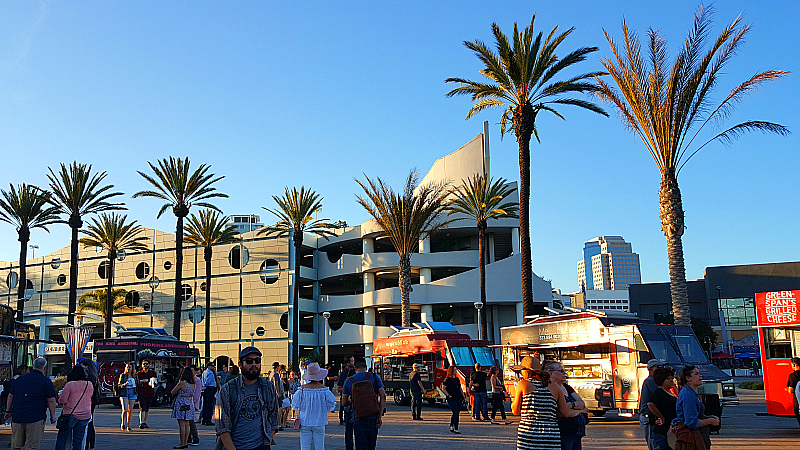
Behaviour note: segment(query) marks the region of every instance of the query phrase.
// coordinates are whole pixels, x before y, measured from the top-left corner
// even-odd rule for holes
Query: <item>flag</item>
[[[93,330],[94,326],[85,326],[77,327],[69,326],[61,329],[62,335],[64,338],[67,351],[72,359],[74,365],[77,361],[77,360],[84,352],[87,346]]]

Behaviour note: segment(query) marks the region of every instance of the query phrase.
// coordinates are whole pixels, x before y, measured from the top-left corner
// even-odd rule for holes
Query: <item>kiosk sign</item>
[[[787,326],[800,324],[800,318],[798,315],[798,303],[800,300],[800,291],[777,291],[779,292],[756,293],[756,313],[759,326]]]

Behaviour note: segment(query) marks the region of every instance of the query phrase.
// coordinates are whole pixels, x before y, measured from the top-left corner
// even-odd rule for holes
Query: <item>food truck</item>
[[[441,387],[446,375],[446,369],[451,365],[455,365],[465,394],[469,392],[467,382],[476,362],[485,367],[490,367],[496,364],[493,352],[485,340],[473,340],[467,335],[459,333],[452,324],[445,322],[425,322],[421,324],[415,323],[413,328],[395,328],[396,332],[392,336],[375,340],[373,344],[373,366],[378,374],[382,377],[387,395],[393,395],[396,405],[410,405],[410,389],[409,376],[415,362],[422,365],[420,377],[424,387],[423,398],[432,403],[446,399]]]
[[[134,364],[137,371],[141,369],[141,362],[144,358],[150,361],[151,367],[157,374],[157,381],[154,386],[155,392],[154,403],[155,407],[170,400],[169,393],[176,383],[181,369],[186,366],[198,363],[200,355],[198,349],[190,347],[187,342],[180,341],[170,335],[158,334],[147,334],[137,331],[132,333],[119,332],[117,337],[109,339],[101,339],[95,340],[93,349],[98,368],[98,374],[101,400],[117,402],[114,389],[118,382],[120,375],[124,372],[125,364],[130,362]]]
[[[731,377],[710,363],[690,327],[655,324],[632,314],[622,312],[585,310],[579,312],[539,317],[523,325],[501,328],[504,375],[508,392],[513,395],[517,375],[510,369],[525,356],[531,355],[542,360],[557,360],[563,364],[571,386],[578,392],[594,415],[600,416],[615,408],[623,415],[632,415],[638,411],[640,387],[649,374],[646,366],[647,361],[654,358],[663,360],[678,371],[686,364],[697,365],[706,383],[697,389],[699,394],[717,394],[722,405],[739,404]]]
[[[32,367],[36,354],[36,344],[40,341],[36,340],[35,328],[33,324],[16,321],[14,308],[4,305],[0,305],[0,384],[0,413],[5,412],[7,394],[2,394],[8,382],[14,375],[17,368],[21,366]]]
[[[767,410],[767,414],[794,416],[792,394],[786,391],[788,377],[792,373],[790,358],[800,356],[800,315],[797,310],[800,305],[800,291],[780,291],[780,292],[755,293],[755,307]]]

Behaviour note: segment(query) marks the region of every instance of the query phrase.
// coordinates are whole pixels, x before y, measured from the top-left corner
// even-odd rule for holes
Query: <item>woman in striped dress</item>
[[[521,414],[518,430],[517,441],[517,450],[561,450],[560,435],[557,420],[558,399],[562,397],[553,383],[549,383],[549,374],[542,371],[540,361],[530,356],[525,356],[519,365],[513,367],[513,370],[522,372],[522,378],[518,381],[514,398],[512,402],[512,410],[514,414]]]

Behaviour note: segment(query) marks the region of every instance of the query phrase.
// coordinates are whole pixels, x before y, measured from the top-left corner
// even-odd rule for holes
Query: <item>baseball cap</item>
[[[258,356],[262,356],[262,354],[259,349],[253,346],[251,346],[244,348],[239,354],[239,358],[241,359],[251,354],[257,354]]]
[[[666,365],[666,361],[658,359],[650,359],[647,363],[647,368],[650,369],[654,368],[654,367]]]

